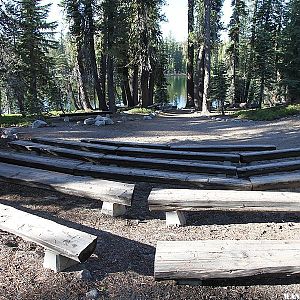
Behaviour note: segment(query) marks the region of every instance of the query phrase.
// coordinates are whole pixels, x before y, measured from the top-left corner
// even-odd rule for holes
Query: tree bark
[[[132,83],[133,99],[133,106],[134,106],[138,105],[139,101],[138,82],[138,72],[139,74],[138,66],[136,65],[134,65],[133,72]]]
[[[116,112],[115,94],[114,83],[114,65],[113,58],[110,56],[108,56],[107,65],[108,72],[107,73],[107,82],[108,94],[109,110],[114,113]]]
[[[146,108],[147,107],[149,106],[149,71],[147,67],[145,66],[142,67],[141,78],[141,89],[142,103],[142,107]]]
[[[204,76],[204,49],[203,44],[198,50],[196,63],[195,78],[194,76],[195,82],[194,94],[195,98],[195,105],[197,109],[197,110],[201,110],[202,106],[203,96]]]
[[[207,114],[209,111],[208,105],[209,87],[210,79],[211,57],[211,28],[210,24],[211,8],[211,0],[204,0],[205,10],[205,27],[204,48],[204,88],[202,106],[202,114]]]
[[[131,91],[129,81],[129,74],[128,67],[126,66],[122,68],[123,82],[123,86],[125,94],[126,100],[128,107],[133,107],[134,105],[133,97]]]
[[[188,43],[187,56],[188,54],[187,61],[187,107],[191,107],[195,106],[194,99],[194,43],[193,39],[194,25],[194,0],[188,0]]]

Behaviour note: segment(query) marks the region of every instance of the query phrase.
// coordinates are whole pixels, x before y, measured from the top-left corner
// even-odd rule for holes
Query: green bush
[[[286,107],[274,107],[261,109],[251,110],[246,110],[237,112],[232,116],[242,119],[248,119],[258,121],[269,121],[279,119],[286,117],[300,114],[300,105],[290,105]]]
[[[144,108],[135,108],[128,110],[127,113],[132,114],[148,114],[152,112],[152,109]]]

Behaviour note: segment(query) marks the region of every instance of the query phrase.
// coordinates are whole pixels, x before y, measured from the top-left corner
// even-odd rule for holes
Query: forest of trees
[[[39,113],[44,111],[78,109],[86,111],[96,109],[115,111],[117,103],[129,107],[141,106],[148,107],[154,103],[168,101],[166,74],[187,74],[187,107],[194,107],[205,112],[210,109],[209,102],[215,99],[235,105],[246,103],[248,107],[260,107],[264,104],[274,105],[279,102],[300,103],[300,0],[232,0],[233,11],[228,28],[228,41],[222,41],[219,36],[224,28],[221,22],[223,0],[187,0],[188,12],[188,41],[184,43],[178,42],[170,36],[163,41],[160,25],[164,17],[161,13],[165,0],[63,0],[61,4],[69,27],[67,33],[55,34],[58,24],[46,21],[50,5],[42,5],[40,0],[2,0],[0,7],[0,112],[19,112],[25,114]]]

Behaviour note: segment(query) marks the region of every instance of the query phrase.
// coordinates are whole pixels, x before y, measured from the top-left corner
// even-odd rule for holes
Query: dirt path
[[[171,282],[154,282],[153,277],[153,267],[156,242],[160,240],[231,239],[300,239],[300,215],[293,213],[241,213],[209,212],[189,213],[187,227],[171,229],[165,227],[164,215],[160,213],[150,213],[147,208],[147,197],[151,189],[150,184],[142,183],[136,185],[132,207],[124,218],[113,218],[100,215],[101,202],[97,202],[52,192],[0,183],[0,201],[26,210],[69,226],[98,235],[99,241],[94,255],[84,264],[67,272],[57,274],[42,268],[43,253],[42,248],[0,231],[0,300],[15,299],[29,300],[34,299],[87,299],[86,293],[95,287],[99,295],[98,299],[212,299],[288,299],[300,295],[300,279],[295,277],[282,279],[252,280],[246,279],[242,281],[224,282],[222,286],[178,286]],[[300,147],[300,118],[287,119],[280,122],[260,122],[220,121],[200,117],[196,114],[184,114],[165,114],[150,121],[144,121],[137,117],[135,121],[122,122],[100,128],[70,124],[59,124],[55,127],[36,129],[21,129],[21,137],[40,136],[62,137],[72,139],[92,137],[107,138],[117,140],[145,142],[166,142],[179,143],[199,141],[218,143],[246,142],[250,144],[261,143],[276,144],[279,148]],[[78,271],[83,268],[89,269],[93,280],[85,281],[77,278]]]

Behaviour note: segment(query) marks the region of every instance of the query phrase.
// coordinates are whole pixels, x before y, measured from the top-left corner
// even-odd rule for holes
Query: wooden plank
[[[44,247],[78,262],[83,262],[89,258],[94,251],[97,243],[97,237],[93,235],[61,225],[52,221],[18,210],[12,207],[0,204],[0,229],[12,233],[25,239],[26,240],[32,241]]]
[[[76,176],[50,171],[41,170],[37,169],[2,163],[0,163],[0,181],[19,184],[29,186],[58,191],[67,194],[88,198],[95,199],[100,201],[121,204],[127,206],[131,206],[131,200],[134,188],[133,184],[122,183],[118,182],[96,179],[89,177]]]
[[[207,175],[198,175],[190,173],[186,173],[171,171],[163,171],[133,168],[129,169],[127,168],[108,166],[95,165],[87,162],[80,162],[69,159],[62,159],[42,157],[34,155],[18,154],[11,152],[0,151],[0,162],[1,162],[23,166],[30,166],[41,169],[49,170],[81,176],[90,176],[95,178],[99,178],[113,180],[120,180],[128,182],[145,182],[175,184],[182,186],[189,186],[214,189],[216,188],[225,189],[231,189],[234,187],[237,189],[247,190],[251,189],[250,181],[241,179],[216,177]]]
[[[153,211],[188,211],[211,210],[247,211],[283,211],[300,212],[300,193],[286,192],[271,192],[249,191],[214,190],[202,190],[180,189],[153,189],[148,199],[149,209]]]
[[[158,144],[140,143],[119,141],[115,141],[98,139],[81,139],[81,142],[94,144],[103,145],[116,146],[121,147],[125,146],[126,147],[142,148],[161,149],[168,150],[170,149],[170,145],[166,144]]]
[[[300,148],[293,148],[291,149],[278,150],[270,151],[253,152],[245,153],[241,154],[241,162],[244,163],[250,163],[250,162],[266,160],[279,159],[287,158],[300,157]]]
[[[114,114],[110,111],[93,111],[91,112],[81,112],[69,113],[65,113],[58,115],[61,117],[70,117],[87,116],[85,117],[93,116],[109,114]]]
[[[123,156],[145,157],[162,158],[173,159],[194,160],[217,161],[227,161],[235,163],[239,163],[241,157],[237,154],[215,153],[192,152],[184,151],[177,151],[158,149],[141,148],[127,147],[120,147],[104,145],[99,145],[88,143],[79,142],[62,140],[45,138],[33,138],[32,141],[36,143],[40,143],[49,145],[81,150],[86,151],[90,151],[108,154]]]
[[[158,241],[156,250],[154,275],[156,280],[167,280],[190,279],[206,280],[211,279],[237,278],[257,276],[267,276],[273,274],[292,275],[300,273],[300,240],[282,240],[278,241],[274,240],[204,240],[202,241]]]
[[[260,164],[254,165],[252,166],[238,167],[237,170],[238,177],[242,178],[251,176],[255,175],[259,175],[272,173],[283,172],[291,171],[300,170],[300,160],[291,160],[293,161],[275,162],[276,163]]]
[[[229,145],[219,144],[221,145],[214,144],[208,145],[210,144],[188,144],[186,145],[171,145],[170,148],[172,150],[182,151],[211,152],[237,152],[254,151],[258,151],[275,150],[277,146],[273,145],[260,145],[234,144],[227,144]]]
[[[300,188],[300,172],[298,171],[296,172],[291,172],[273,175],[268,175],[256,176],[250,177],[250,180],[253,187],[253,190],[261,190],[282,189],[287,189]]]
[[[97,162],[105,165],[109,165],[111,164],[119,166],[145,168],[166,170],[188,172],[218,174],[222,174],[236,176],[236,167],[213,164],[175,160],[171,160],[152,158],[147,158],[131,157],[111,155],[101,154],[57,147],[34,143],[29,141],[14,141],[9,143],[10,146],[16,149],[32,151],[40,153],[47,153],[69,158],[79,159],[85,161]]]
[[[184,151],[201,152],[235,152],[254,151],[258,151],[275,150],[277,146],[271,145],[261,145],[231,144],[226,145],[222,144],[219,145],[215,144],[190,144],[180,145],[160,144],[138,143],[133,142],[115,141],[99,139],[83,139],[80,141],[88,143],[104,145],[109,145],[121,147],[123,146],[127,147],[142,148],[148,148],[170,150]]]

